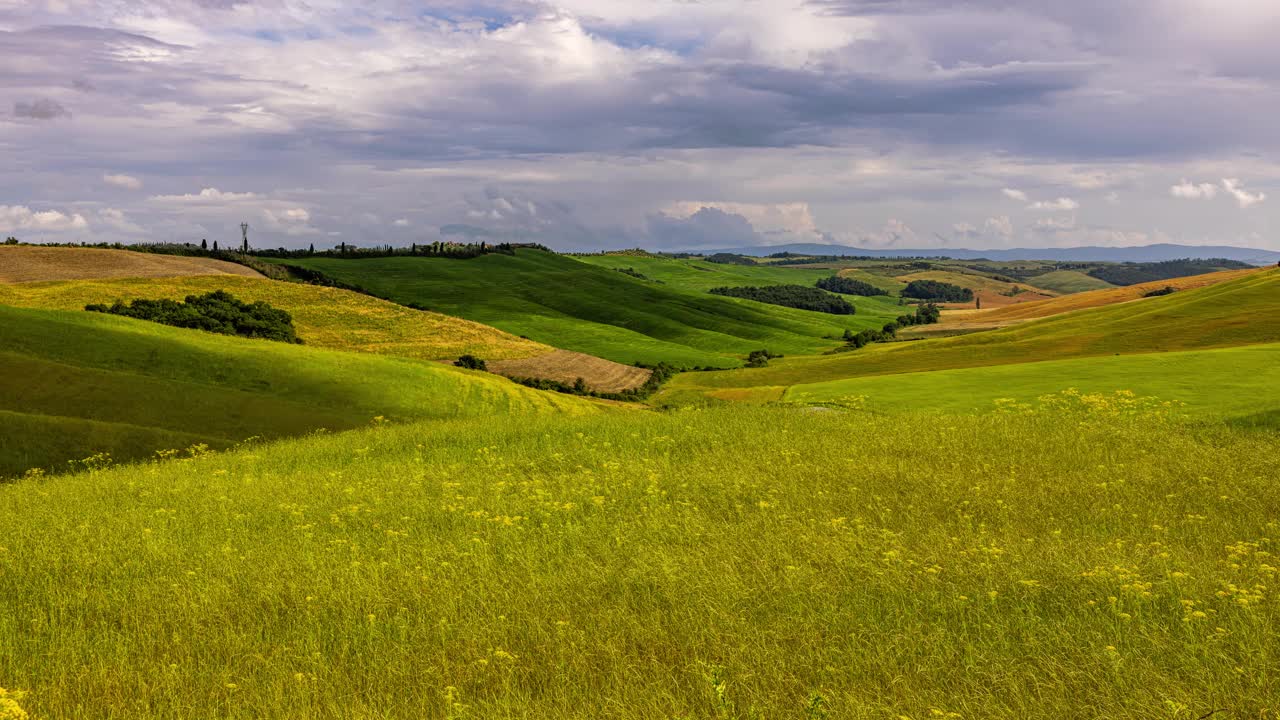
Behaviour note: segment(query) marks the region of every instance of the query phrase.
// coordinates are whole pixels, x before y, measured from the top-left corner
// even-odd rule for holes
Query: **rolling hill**
[[[1073,311],[1100,307],[1142,299],[1147,293],[1169,287],[1180,291],[1197,289],[1248,277],[1266,270],[1232,270],[1121,287],[1102,289],[1008,307],[997,308],[979,313],[955,314],[944,315],[942,323],[979,321],[993,323],[1006,323],[1047,317]]]
[[[433,312],[414,310],[397,304],[342,289],[253,278],[223,275],[153,279],[89,280],[0,284],[0,304],[47,309],[80,310],[87,304],[136,299],[181,299],[187,295],[223,290],[246,302],[262,301],[289,312],[304,342],[313,347],[373,353],[427,360],[452,360],[466,353],[497,360],[529,358],[550,353],[554,349],[481,324]]]
[[[884,299],[856,299],[859,315],[835,316],[710,295],[643,280],[565,256],[522,248],[513,255],[494,253],[470,259],[411,257],[352,259],[322,258],[293,259],[279,262],[309,268],[403,305],[413,303],[489,325],[563,349],[580,352],[626,364],[666,362],[681,366],[736,367],[747,353],[762,348],[785,354],[821,352],[835,346],[843,330],[877,327],[898,314],[899,307]]]
[[[494,376],[418,361],[217,335],[94,313],[0,308],[0,475],[11,475],[32,468],[64,468],[66,462],[106,451],[117,460],[143,459],[158,450],[187,447],[198,442],[221,449],[253,437],[269,438],[365,426],[377,418],[399,421],[507,413],[590,412],[597,406],[576,398],[531,390]]]
[[[997,330],[947,338],[873,345],[855,352],[819,357],[785,358],[761,369],[687,374],[676,377],[669,386],[670,391],[762,387],[777,388],[858,377],[1067,359],[1071,358],[1217,348],[1280,342],[1280,270],[1244,271],[1231,280],[1163,296],[1066,313]],[[1029,304],[996,310],[1003,313],[1035,305]],[[1082,296],[1072,296],[1045,302],[1068,301]]]
[[[947,413],[965,413],[996,410],[998,400],[1032,405],[1040,397],[1072,388],[1087,394],[1110,394],[1123,391],[1183,404],[1181,411],[1198,418],[1246,422],[1276,410],[1280,402],[1280,343],[1209,350],[1095,357],[890,375],[880,375],[791,386],[773,398],[808,404],[849,402],[872,411],[901,413],[925,410]]]
[[[259,273],[241,265],[210,258],[171,256],[123,250],[93,248],[21,246],[0,246],[0,283],[60,280],[218,275],[261,277]]]
[[[1110,283],[1077,270],[1058,270],[1034,276],[1029,280],[1038,288],[1064,294],[1078,293],[1114,287]]]
[[[762,265],[751,266],[715,263],[697,258],[677,258],[623,254],[573,255],[576,260],[592,265],[616,270],[631,269],[651,279],[682,290],[704,292],[717,287],[759,286],[794,284],[812,286],[819,280],[831,276],[832,272],[824,270]]]

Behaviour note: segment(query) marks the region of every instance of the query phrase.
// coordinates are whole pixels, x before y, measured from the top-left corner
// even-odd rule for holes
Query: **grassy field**
[[[553,348],[481,324],[437,313],[415,310],[347,290],[243,277],[221,276],[202,276],[153,279],[84,280],[65,282],[40,282],[0,285],[0,304],[81,311],[86,304],[136,299],[182,298],[224,289],[245,302],[263,301],[291,313],[300,336],[309,346],[398,356],[427,360],[452,360],[466,353],[493,360],[527,358],[552,352]]]
[[[1064,294],[1070,294],[1110,288],[1114,287],[1110,283],[1076,270],[1059,270],[1035,276],[1030,279],[1036,287]]]
[[[1044,292],[1028,283],[1021,282],[1009,283],[969,272],[939,271],[923,271],[898,276],[899,280],[906,282],[917,280],[931,280],[945,283],[972,290],[976,299],[980,299],[984,308],[992,308],[1047,299],[1053,296],[1053,292]],[[952,304],[956,307],[974,307],[974,302]]]
[[[1064,403],[1063,408],[972,417],[902,416],[758,408],[412,425],[285,441],[228,454],[0,485],[0,675],[34,717],[125,720],[135,718],[868,718],[1195,718],[1227,707],[1227,717],[1272,718],[1279,697],[1280,603],[1276,602],[1280,444],[1259,432],[1195,429],[1123,397]]]
[[[222,275],[260,277],[259,273],[241,265],[209,258],[170,256],[120,250],[88,248],[24,246],[0,246],[0,283],[9,283],[58,280],[152,277],[169,277],[199,275]]]
[[[685,259],[619,254],[573,256],[580,262],[611,269],[633,269],[651,279],[680,289],[701,292],[720,287],[761,286],[794,284],[812,286],[819,280],[835,274],[826,270],[804,269],[785,266],[749,266],[714,263],[694,258]]]
[[[670,383],[668,393],[724,388],[781,387],[869,376],[1000,365],[1086,357],[1216,348],[1280,342],[1280,270],[1249,271],[1229,281],[1132,303],[1110,305],[1059,315],[998,330],[948,338],[874,345],[855,352],[821,357],[787,358],[771,362],[768,368],[681,374]]]
[[[1274,344],[1216,350],[1115,356],[867,377],[791,386],[782,397],[798,403],[847,403],[876,412],[899,413],[926,410],[945,412],[995,411],[998,400],[1032,404],[1038,397],[1070,387],[1091,394],[1131,391],[1144,396],[1153,396],[1183,404],[1183,411],[1191,416],[1242,421],[1261,416],[1280,406],[1280,345]]]
[[[862,281],[884,290],[895,296],[899,295],[900,291],[905,287],[906,283],[888,275],[870,272],[859,268],[846,268],[835,271],[839,276]],[[829,269],[822,272],[833,272]]]
[[[392,421],[506,413],[585,412],[595,407],[579,399],[531,390],[497,377],[425,362],[216,335],[94,313],[20,309],[0,305],[0,458],[0,475],[12,475],[34,467],[65,468],[65,462],[106,451],[118,459],[145,457],[157,450],[189,447],[195,440],[220,449],[252,437],[272,437],[366,426],[377,416]],[[40,427],[53,437],[40,436]]]
[[[836,346],[843,330],[879,327],[901,311],[894,302],[883,299],[857,299],[858,316],[835,316],[686,291],[670,285],[648,282],[564,256],[535,250],[520,250],[516,255],[492,254],[468,260],[416,257],[349,260],[326,258],[290,260],[399,303],[417,303],[448,314],[463,317],[564,349],[590,354],[625,364],[667,362],[681,366],[736,367],[750,351],[765,348],[782,354],[813,354]]]
[[[944,323],[949,321],[962,322],[978,321],[1006,323],[1046,317],[1059,314],[1100,307],[1142,299],[1147,292],[1172,287],[1179,291],[1192,290],[1241,279],[1255,274],[1267,272],[1264,268],[1226,271],[1116,288],[1103,289],[1013,306],[993,309],[979,313],[951,314],[944,316]]]

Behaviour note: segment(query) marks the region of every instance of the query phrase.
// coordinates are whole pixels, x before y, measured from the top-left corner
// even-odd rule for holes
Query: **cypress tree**
[[[201,245],[201,249],[206,251],[208,250],[208,246],[207,239],[202,239]]]

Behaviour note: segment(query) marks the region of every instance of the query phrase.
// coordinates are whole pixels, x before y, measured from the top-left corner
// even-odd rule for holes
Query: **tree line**
[[[796,285],[776,285],[761,287],[720,287],[709,290],[711,294],[746,299],[776,305],[839,315],[852,315],[856,313],[855,307],[845,299],[815,287]]]
[[[1220,258],[1211,259],[1181,259],[1148,263],[1127,263],[1101,266],[1089,271],[1088,275],[1115,285],[1126,286],[1203,274],[1228,269],[1246,269],[1254,266],[1242,262]]]
[[[866,329],[855,333],[847,328],[842,338],[846,344],[832,352],[845,352],[860,349],[871,343],[888,342],[896,339],[898,331],[903,328],[918,325],[934,324],[940,320],[941,312],[940,308],[934,303],[927,303],[917,307],[915,313],[899,316],[895,321],[885,324],[880,330]]]
[[[938,302],[972,302],[974,298],[973,291],[953,284],[932,280],[912,280],[901,292],[902,297]]]
[[[864,281],[838,276],[833,276],[817,280],[816,286],[821,289],[840,294],[870,297],[879,296],[888,296],[889,292]]]

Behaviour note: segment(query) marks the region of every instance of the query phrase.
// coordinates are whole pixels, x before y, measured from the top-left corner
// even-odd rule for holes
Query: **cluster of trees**
[[[899,316],[895,321],[885,324],[880,330],[868,329],[855,333],[847,328],[842,338],[846,344],[834,352],[845,352],[859,349],[872,343],[893,341],[896,337],[898,330],[904,327],[937,323],[942,313],[935,303],[928,303],[917,307],[916,313]]]
[[[747,299],[770,304],[838,315],[851,315],[856,313],[855,307],[845,299],[817,288],[797,285],[779,285],[760,287],[723,287],[711,289],[710,293],[725,296]]]
[[[974,298],[972,290],[948,283],[932,280],[912,280],[902,291],[902,297],[939,302],[971,302]]]
[[[19,241],[16,237],[10,236],[5,239],[3,245],[18,245]]]
[[[470,354],[464,354],[457,359],[453,364],[458,367],[475,370],[483,371],[487,371],[487,365],[486,361]]]
[[[1119,286],[1126,286],[1202,274],[1227,269],[1243,269],[1254,267],[1246,263],[1220,258],[1214,259],[1183,259],[1149,263],[1130,263],[1103,265],[1089,271],[1088,275]]]
[[[649,369],[651,373],[648,379],[641,386],[620,392],[602,392],[592,390],[583,378],[578,378],[571,384],[544,378],[511,377],[510,379],[520,384],[537,389],[625,402],[638,402],[647,399],[681,369],[666,363],[660,363],[656,365],[646,365],[637,362],[635,366]]]
[[[89,304],[84,310],[141,319],[177,327],[203,330],[208,332],[300,344],[302,340],[298,338],[289,313],[262,302],[244,303],[226,292],[220,290],[198,296],[189,294],[183,302],[166,299],[154,300],[136,299],[127,304],[117,300],[113,305]]]
[[[783,358],[783,354],[776,354],[766,349],[762,349],[749,352],[745,367],[754,368],[766,367],[770,359]]]
[[[754,266],[758,264],[757,259],[739,254],[727,253],[716,253],[705,257],[705,261],[713,263],[731,265]]]
[[[1142,297],[1156,297],[1169,295],[1177,292],[1177,289],[1171,286],[1166,286],[1162,288],[1146,292]]]
[[[887,291],[863,281],[837,276],[817,280],[816,286],[821,289],[841,294],[870,297],[890,295]]]

